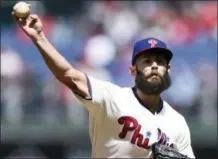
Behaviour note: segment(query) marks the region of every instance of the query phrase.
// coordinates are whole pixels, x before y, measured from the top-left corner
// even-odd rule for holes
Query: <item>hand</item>
[[[28,35],[31,39],[36,40],[39,38],[44,36],[43,29],[43,25],[40,19],[37,15],[33,14],[29,14],[28,16],[24,18],[20,18],[16,17],[16,16],[13,11],[12,14],[12,15],[16,22],[19,26],[24,32],[24,34],[25,32],[27,36]]]

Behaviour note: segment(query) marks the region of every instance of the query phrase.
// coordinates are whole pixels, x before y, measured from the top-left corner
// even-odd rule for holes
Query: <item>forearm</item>
[[[65,58],[58,52],[44,35],[43,35],[36,39],[32,39],[33,42],[36,46],[40,52],[44,60],[52,73],[60,80],[65,80],[64,78],[68,71],[72,72],[73,71],[77,72],[75,70]]]
[[[55,75],[58,80],[63,83],[69,88],[73,91],[76,92],[85,97],[89,96],[89,93],[87,84],[87,80],[85,74],[73,68],[69,62],[58,52],[48,40],[45,36],[43,32],[43,25],[38,15],[34,14],[30,14],[26,17],[21,20],[12,11],[12,15],[15,20],[19,26],[23,31],[32,41],[38,49],[51,72]]]

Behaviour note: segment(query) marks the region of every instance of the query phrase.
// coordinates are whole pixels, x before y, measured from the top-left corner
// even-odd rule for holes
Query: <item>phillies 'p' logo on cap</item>
[[[143,54],[149,52],[162,52],[160,53],[165,54],[169,62],[173,56],[173,54],[171,50],[170,51],[166,44],[162,41],[156,38],[150,37],[149,38],[143,39],[136,42],[135,41],[132,57],[132,65],[136,64],[135,63],[135,59],[141,54]]]
[[[152,45],[150,46],[151,48],[155,47],[155,45],[159,42],[157,40],[154,39],[148,40],[148,43]]]

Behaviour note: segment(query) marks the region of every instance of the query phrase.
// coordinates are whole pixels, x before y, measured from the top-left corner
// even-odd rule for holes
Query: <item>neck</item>
[[[160,105],[161,97],[160,99],[160,94],[150,95],[144,93],[137,88],[136,87],[136,92],[138,96],[143,103],[150,111],[155,112],[158,108]]]

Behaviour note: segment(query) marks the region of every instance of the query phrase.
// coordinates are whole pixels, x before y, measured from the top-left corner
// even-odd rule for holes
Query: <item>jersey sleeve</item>
[[[191,139],[190,132],[189,128],[185,119],[183,117],[183,128],[180,130],[182,130],[178,138],[177,142],[177,146],[178,152],[182,153],[182,154],[186,155],[190,158],[195,158],[191,144]]]
[[[119,87],[116,85],[110,82],[97,79],[94,77],[93,77],[86,74],[85,75],[87,79],[87,83],[90,96],[90,98],[87,98],[87,99],[74,92],[74,94],[76,97],[91,114],[96,113],[101,111],[105,109],[104,108],[110,104],[112,100],[112,95]]]

